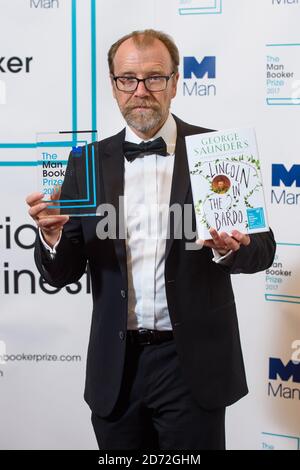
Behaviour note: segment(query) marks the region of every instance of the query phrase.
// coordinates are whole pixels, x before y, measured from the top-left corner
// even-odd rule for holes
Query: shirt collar
[[[175,120],[171,113],[169,113],[168,117],[164,124],[154,136],[147,141],[151,141],[161,136],[165,141],[167,145],[167,151],[170,155],[175,153],[175,149],[177,134],[177,128]],[[127,124],[125,131],[125,139],[126,141],[138,144],[143,141]]]

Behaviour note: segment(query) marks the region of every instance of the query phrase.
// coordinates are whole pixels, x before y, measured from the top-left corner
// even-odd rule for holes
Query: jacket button
[[[124,298],[125,300],[126,296],[126,291],[122,289],[120,292],[123,299]]]
[[[125,333],[122,331],[120,331],[119,334],[119,338],[122,340],[124,340],[125,336]]]

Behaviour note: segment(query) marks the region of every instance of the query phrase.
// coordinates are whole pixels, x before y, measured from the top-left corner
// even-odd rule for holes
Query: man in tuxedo
[[[247,389],[233,292],[230,275],[236,273],[252,273],[266,269],[272,264],[275,248],[272,231],[249,236],[236,231],[229,234],[211,229],[212,240],[202,241],[189,237],[175,222],[172,226],[169,207],[177,204],[181,209],[181,223],[193,204],[184,136],[210,131],[186,123],[170,113],[170,103],[176,94],[179,59],[177,47],[168,35],[153,30],[132,33],[122,38],[111,47],[108,58],[112,91],[127,125],[120,133],[94,144],[99,180],[99,204],[112,204],[120,216],[119,196],[124,196],[125,237],[99,236],[98,217],[70,217],[48,210],[39,193],[28,195],[29,212],[39,227],[35,250],[35,260],[41,274],[53,286],[62,287],[79,279],[89,263],[93,293],[93,310],[87,362],[85,398],[92,411],[92,421],[100,449],[171,449],[196,450],[225,448],[225,408],[246,395]],[[72,177],[65,181],[61,192],[69,195],[79,189],[81,176],[75,159],[71,155]],[[195,232],[195,216],[193,208],[189,220],[191,233]],[[150,219],[151,237],[144,232],[146,218]],[[155,211],[146,212],[149,207],[156,207]]]

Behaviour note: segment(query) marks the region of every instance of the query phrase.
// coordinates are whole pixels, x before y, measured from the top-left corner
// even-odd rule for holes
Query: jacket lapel
[[[213,130],[187,124],[177,117],[178,116],[173,115],[177,126],[177,138],[175,150],[175,158],[172,183],[170,201],[170,208],[174,204],[180,205],[182,217],[184,213],[183,209],[189,191],[191,191],[191,187],[189,170],[186,147],[185,136],[210,132]],[[170,233],[166,241],[165,261],[167,260],[174,238],[174,234],[178,238],[182,238],[184,235],[183,231],[184,229],[182,218],[179,217],[178,216],[172,228],[172,226],[169,219]]]
[[[180,206],[181,210],[182,210],[181,215],[183,215],[183,207],[187,194],[190,185],[190,181],[186,151],[185,139],[180,125],[176,118],[177,130],[177,138],[175,150],[175,157],[172,182],[170,200],[170,209],[174,204],[175,208],[174,213],[177,214],[176,205]],[[183,225],[182,227],[181,217],[176,217],[174,223],[172,224],[170,218],[170,212],[169,215],[169,234],[166,243],[165,259],[167,259],[172,243],[173,243],[175,234],[180,237],[182,232]]]
[[[104,194],[105,203],[110,204],[115,211],[116,220],[115,223],[115,237],[113,232],[111,235],[113,240],[117,257],[125,284],[127,286],[127,272],[126,249],[124,229],[125,226],[124,221],[124,160],[122,144],[125,138],[125,129],[124,129],[115,136],[109,139],[109,141],[103,150],[102,167]]]

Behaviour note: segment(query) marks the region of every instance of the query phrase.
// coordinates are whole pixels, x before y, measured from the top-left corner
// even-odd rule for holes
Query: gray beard
[[[132,128],[142,133],[146,134],[153,130],[159,129],[164,120],[162,114],[160,110],[151,110],[151,113],[147,112],[143,112],[139,114],[138,119],[134,114],[134,110],[129,110],[124,112],[123,116],[127,124]]]

